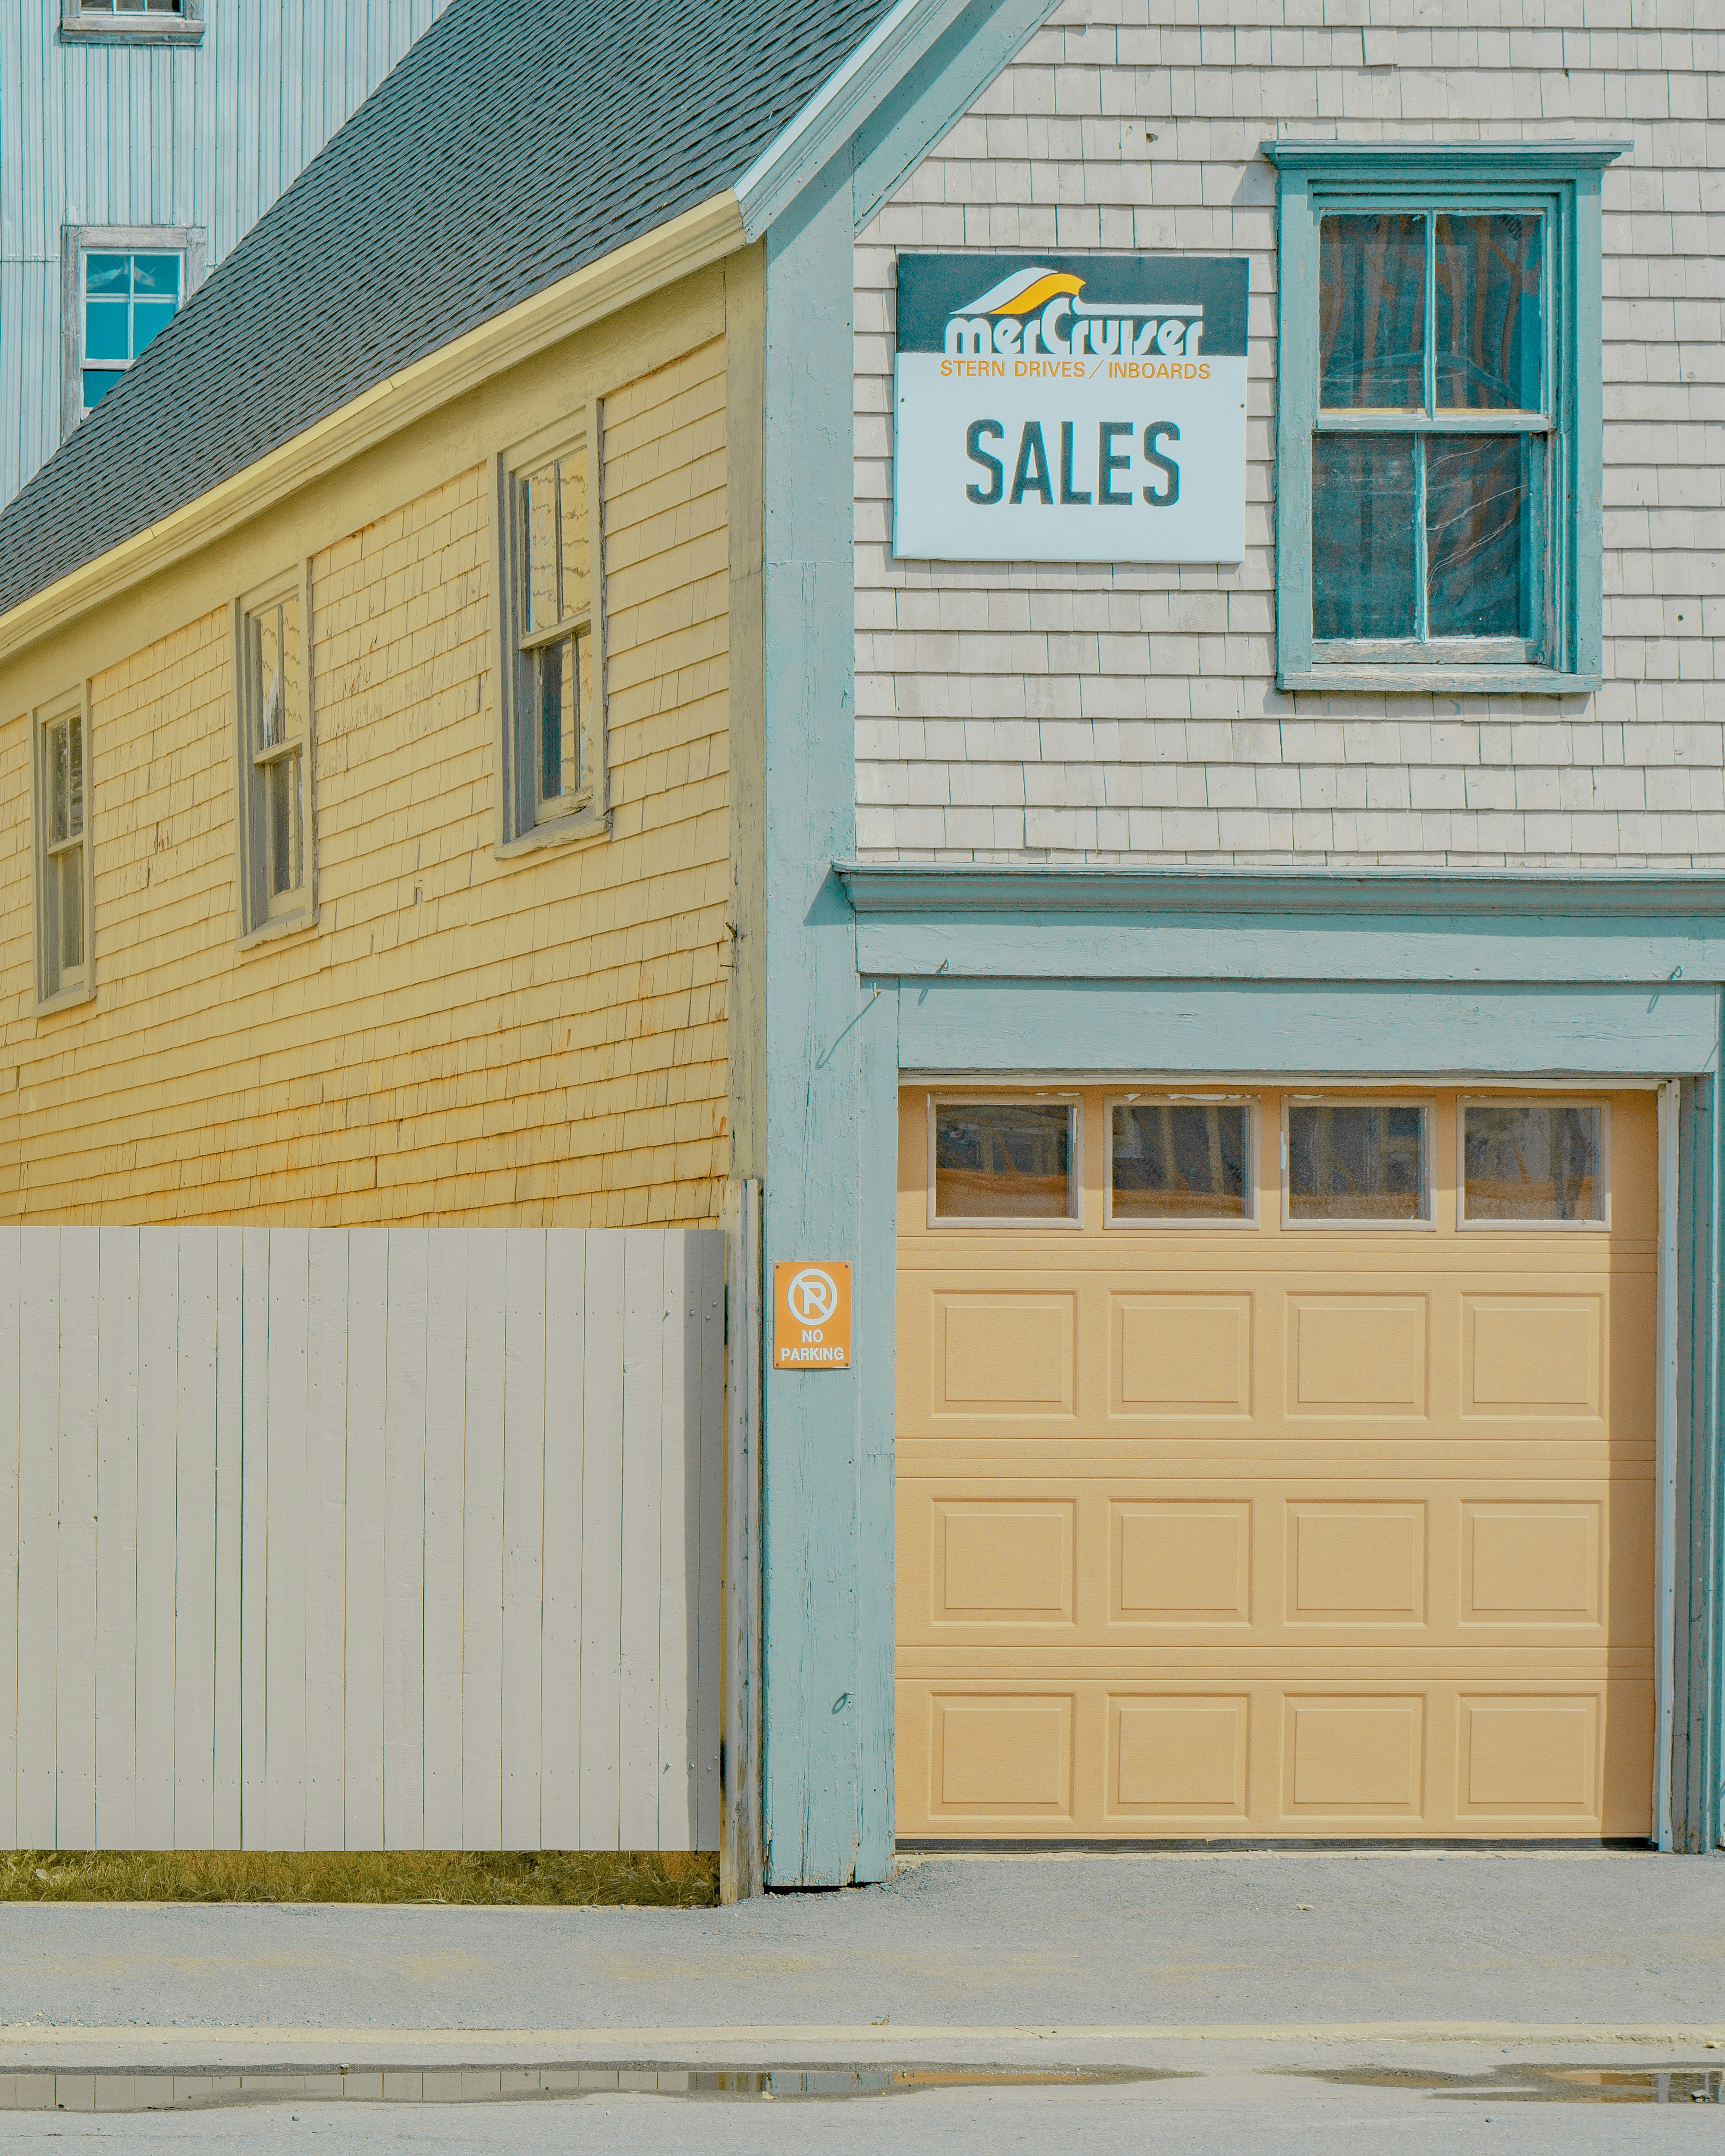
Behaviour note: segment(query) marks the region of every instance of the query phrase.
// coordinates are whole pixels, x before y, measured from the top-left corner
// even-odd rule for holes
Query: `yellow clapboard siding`
[[[621,377],[578,338],[559,366],[530,367],[495,401],[516,418],[495,450],[601,402],[610,835],[505,865],[495,858],[496,605],[489,469],[460,427],[439,414],[390,454],[329,481],[350,518],[310,555],[318,919],[316,929],[244,953],[236,947],[233,636],[226,598],[151,629],[128,649],[99,620],[90,647],[111,654],[91,677],[90,773],[96,1000],[43,1020],[34,1019],[27,726],[0,733],[0,782],[13,807],[0,849],[0,956],[8,1030],[0,1054],[0,1214],[60,1220],[670,1224],[714,1218],[726,1161],[728,586],[724,345],[708,286],[685,316],[657,300],[606,330],[605,352],[640,354]],[[279,562],[264,528],[246,535],[245,558],[290,567],[305,515],[284,507]],[[393,499],[376,498],[377,472],[424,475]]]

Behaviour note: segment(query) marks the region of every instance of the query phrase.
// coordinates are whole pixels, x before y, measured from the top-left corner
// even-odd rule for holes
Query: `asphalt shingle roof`
[[[0,614],[184,506],[396,372],[732,184],[887,11],[891,0],[455,0],[0,516]]]

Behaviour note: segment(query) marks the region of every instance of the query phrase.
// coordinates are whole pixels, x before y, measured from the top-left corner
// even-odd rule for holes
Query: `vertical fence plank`
[[[19,1845],[18,1795],[19,1563],[21,1524],[19,1514],[21,1424],[20,1404],[21,1260],[23,1231],[17,1228],[0,1228],[0,1846]]]
[[[719,1759],[721,1731],[723,1514],[725,1409],[725,1236],[718,1230],[701,1230],[692,1237],[698,1247],[700,1366],[697,1399],[700,1436],[696,1539],[698,1587],[691,1603],[695,1614],[694,1661],[697,1705],[693,1732],[695,1794],[693,1846],[715,1851],[721,1838],[721,1796]]]
[[[657,1754],[656,1812],[650,1847],[685,1850],[694,1847],[692,1815],[696,1689],[691,1662],[696,1628],[689,1599],[698,1581],[699,1397],[698,1267],[691,1231],[674,1229],[663,1236],[662,1413],[657,1459],[660,1528],[655,1581],[658,1600]]]
[[[581,1770],[580,1848],[619,1848],[619,1783],[620,1609],[622,1571],[624,1248],[627,1230],[588,1231],[583,1418],[583,1487],[581,1520],[582,1558],[580,1743]]]
[[[272,1235],[265,1229],[241,1229],[242,1413],[240,1599],[241,1846],[249,1848],[269,1847],[268,1701],[270,1405],[270,1332],[271,1309]]]
[[[177,1389],[174,1743],[174,1845],[207,1850],[213,1842],[216,1584],[215,1478],[216,1469],[217,1229],[187,1226],[179,1230],[178,1343]]]
[[[145,1228],[140,1247],[138,1507],[136,1590],[136,1833],[140,1847],[165,1850],[173,1845],[176,1528],[179,1234],[173,1229]]]
[[[624,1230],[624,1393],[619,1659],[620,1706],[618,1771],[620,1846],[652,1847],[657,1840],[660,1772],[659,1738],[661,1435],[664,1419],[665,1349],[667,1320],[666,1238],[661,1232]]]
[[[546,1266],[545,1443],[543,1625],[541,1692],[542,1835],[547,1849],[580,1847],[580,1762],[583,1365],[587,1236],[583,1230],[548,1230]]]
[[[241,1793],[242,1496],[244,1427],[243,1229],[228,1226],[216,1230],[215,1554],[213,1771],[213,1846],[228,1851],[240,1846]]]
[[[388,1496],[385,1446],[388,1336],[389,1237],[387,1229],[353,1229],[349,1234],[347,1445],[345,1525],[344,1848],[376,1850],[384,1846],[384,1609]]]
[[[27,1847],[52,1847],[54,1836],[54,1803],[57,1452],[59,1449],[59,1230],[32,1228],[24,1229],[20,1314],[21,1338],[18,1602],[18,1825],[20,1840]]]
[[[546,1230],[524,1228],[505,1231],[506,1296],[502,1506],[501,1796],[501,1837],[505,1849],[536,1849],[544,1845],[541,1810],[542,1604],[545,1472]]]
[[[96,1235],[87,1229],[62,1233],[60,1250],[60,1328],[56,1620],[56,1846],[85,1851],[95,1845],[95,1767],[99,1299],[99,1248]]]
[[[310,1235],[307,1342],[307,1498],[305,1520],[305,1846],[331,1851],[341,1847],[344,1823],[343,1618],[349,1236],[344,1229],[313,1229]]]
[[[463,1724],[462,1847],[495,1850],[501,1845],[502,1517],[505,1276],[504,1238],[494,1234],[472,1237],[468,1251],[467,1362],[462,1672]]]
[[[463,1547],[467,1336],[467,1263],[471,1239],[459,1230],[434,1230],[429,1235],[425,1534],[424,1662],[424,1792],[426,1846],[445,1851],[462,1847],[463,1686],[462,1676]]]
[[[739,1178],[728,1186],[726,1279],[726,1404],[721,1676],[725,1757],[720,1876],[721,1899],[729,1903],[761,1892],[762,1866],[759,1768],[760,1573],[758,1543],[760,1487],[759,1438],[762,1371],[760,1183],[754,1178]]]
[[[96,1580],[95,1828],[97,1845],[109,1850],[136,1847],[136,1582],[138,1479],[139,1229],[132,1227],[104,1227],[99,1231],[99,1291]],[[4,1285],[0,1284],[0,1314],[6,1311]]]
[[[425,1476],[428,1421],[427,1368],[428,1235],[421,1229],[389,1231],[385,1445],[383,1661],[383,1840],[388,1849],[420,1849],[425,1846],[424,1769],[425,1763]]]
[[[284,1851],[306,1846],[306,1614],[307,1347],[310,1231],[277,1229],[270,1236],[267,1367],[269,1436],[266,1531],[268,1537],[265,1696],[267,1784],[264,1846]]]

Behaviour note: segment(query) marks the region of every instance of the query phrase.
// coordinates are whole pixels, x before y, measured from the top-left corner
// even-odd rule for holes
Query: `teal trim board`
[[[1276,557],[1278,685],[1283,689],[1384,695],[1415,688],[1450,695],[1583,696],[1601,685],[1602,434],[1600,172],[1630,145],[1581,141],[1356,144],[1271,141],[1260,148],[1278,168],[1278,294]],[[1319,408],[1320,223],[1325,213],[1379,212],[1528,213],[1543,218],[1547,234],[1540,275],[1547,335],[1539,409],[1521,420],[1526,442],[1548,444],[1531,568],[1535,575],[1527,643],[1510,638],[1493,664],[1469,663],[1466,645],[1440,642],[1420,653],[1397,644],[1319,644],[1313,631],[1312,469],[1315,444],[1324,432],[1455,429],[1464,424],[1460,410],[1436,408],[1366,415]]]
[[[865,1075],[880,1055],[870,1028],[891,1019],[891,998],[872,1013],[856,976],[854,919],[829,865],[854,841],[852,206],[848,158],[782,214],[767,235],[763,521],[765,1052],[762,1227],[767,1281],[777,1260],[829,1258],[853,1265],[853,1367],[845,1370],[774,1372],[769,1298],[762,1438],[762,1846],[768,1887],[835,1886],[883,1877],[892,1855],[890,1798],[892,1588],[890,1264],[863,1264],[865,1232],[880,1236],[863,1204],[865,1127]],[[870,1163],[870,1209],[880,1207],[879,1167]]]

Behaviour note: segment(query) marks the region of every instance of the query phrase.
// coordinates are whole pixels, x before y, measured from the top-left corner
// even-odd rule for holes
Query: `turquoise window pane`
[[[1409,639],[1416,634],[1415,440],[1409,436],[1317,435],[1312,441],[1312,558],[1313,632],[1320,639]]]
[[[125,362],[131,358],[130,306],[126,300],[90,300],[85,307],[85,357],[90,361],[116,360]]]
[[[1541,317],[1543,219],[1536,214],[1440,216],[1435,222],[1435,249],[1436,403],[1440,408],[1541,409],[1544,332]]]
[[[1423,408],[1425,324],[1425,218],[1417,213],[1327,216],[1322,219],[1320,275],[1321,404],[1330,408]]]
[[[103,293],[126,295],[130,293],[131,259],[128,255],[91,253],[85,259],[86,291],[90,294]]]
[[[122,378],[121,372],[85,369],[83,374],[83,401],[86,409],[91,408]]]
[[[173,316],[177,310],[173,304],[157,301],[139,301],[134,306],[134,357],[146,346]]]
[[[1538,489],[1532,484],[1543,450],[1538,437],[1488,436],[1431,436],[1426,442],[1429,634],[1433,637],[1532,637],[1533,548],[1532,511]]]
[[[136,296],[166,299],[177,305],[180,297],[181,259],[177,254],[140,254],[133,257],[133,288]]]

